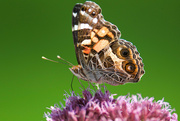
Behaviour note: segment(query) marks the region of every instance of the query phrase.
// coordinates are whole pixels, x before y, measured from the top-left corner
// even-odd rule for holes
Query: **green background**
[[[59,55],[74,64],[77,64],[74,49],[71,28],[71,16],[73,7],[77,2],[84,3],[84,0],[75,1],[61,0],[1,0],[0,3],[0,120],[7,121],[35,121],[46,120],[43,117],[43,113],[49,111],[46,107],[50,107],[56,103],[63,102],[65,91],[70,92],[70,85],[72,78],[72,74],[69,70],[67,65],[59,64],[41,59],[41,56],[45,56],[54,60],[58,60],[55,55]],[[140,82],[135,84],[127,84],[120,86],[115,86],[107,85],[107,89],[111,91],[111,93],[121,95],[141,93],[143,97],[155,97],[156,100],[160,100],[164,97],[166,101],[170,103],[172,107],[176,109],[176,113],[180,114],[180,87],[179,89],[180,81],[179,77],[180,75],[180,38],[180,0],[120,0],[112,0],[94,1],[100,5],[105,19],[117,25],[122,34],[122,38],[132,42],[138,49],[145,65],[145,74]],[[80,84],[75,77],[73,84],[74,89],[76,93],[80,93]],[[86,86],[87,86],[86,82],[81,82]]]

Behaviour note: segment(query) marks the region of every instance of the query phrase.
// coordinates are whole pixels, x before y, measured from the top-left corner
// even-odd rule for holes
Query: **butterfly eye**
[[[132,63],[127,63],[125,67],[126,72],[131,73],[133,73],[134,72],[136,68],[134,64]]]
[[[94,10],[91,14],[92,18],[93,17],[97,14],[96,13]]]
[[[129,56],[129,52],[130,53],[128,49],[121,49],[120,53],[122,57],[126,57]]]

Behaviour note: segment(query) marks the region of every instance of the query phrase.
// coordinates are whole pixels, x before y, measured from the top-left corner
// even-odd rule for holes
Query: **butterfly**
[[[83,80],[88,81],[99,84],[103,83],[107,83],[111,85],[119,85],[124,84],[130,82],[134,83],[139,82],[144,73],[144,68],[143,70],[144,65],[141,58],[139,53],[136,48],[132,43],[120,38],[121,34],[116,25],[104,20],[100,6],[95,3],[96,2],[86,1],[84,4],[78,3],[74,6],[72,14],[72,29],[74,44],[78,65],[70,67],[70,69],[73,74],[79,78]]]

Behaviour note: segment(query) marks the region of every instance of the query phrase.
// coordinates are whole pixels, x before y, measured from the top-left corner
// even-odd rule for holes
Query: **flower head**
[[[96,91],[93,95],[87,90],[85,90],[81,93],[83,93],[83,97],[81,97],[72,93],[72,95],[67,97],[66,102],[66,106],[61,108],[57,105],[53,106],[51,106],[50,111],[51,109],[51,113],[47,113],[45,114],[46,118],[47,121],[98,121],[96,120],[103,121],[156,121],[177,121],[177,114],[172,112],[175,111],[170,107],[169,103],[165,102],[164,101],[163,99],[156,102],[153,97],[149,98],[147,97],[143,98],[140,94],[129,96],[120,96],[116,99],[111,95],[109,91],[105,91],[105,93],[104,93],[100,90]]]

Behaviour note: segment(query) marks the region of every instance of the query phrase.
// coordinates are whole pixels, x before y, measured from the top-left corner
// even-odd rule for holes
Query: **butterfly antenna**
[[[67,63],[71,66],[75,66],[73,64],[59,56],[58,54],[57,57],[57,58],[61,60],[62,60]]]
[[[42,55],[42,59],[46,60],[57,63],[61,63],[66,65],[73,66],[68,63],[61,62],[52,60],[47,58],[43,56]]]

